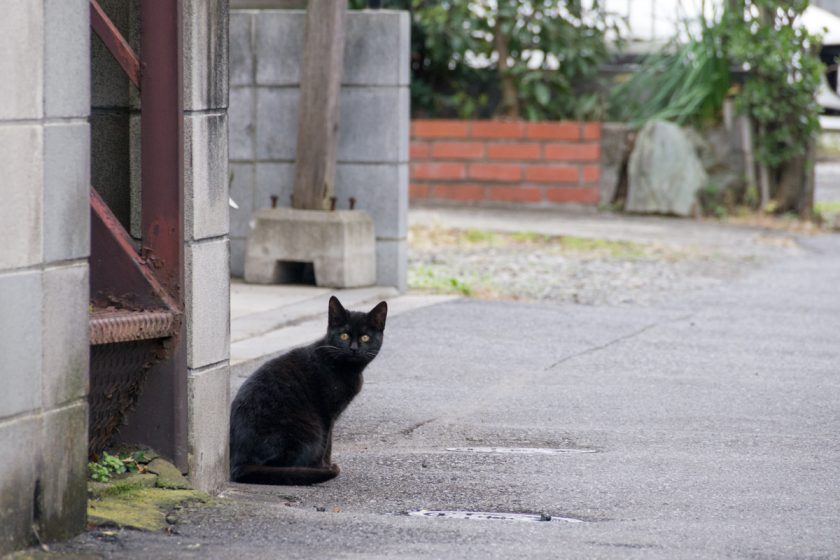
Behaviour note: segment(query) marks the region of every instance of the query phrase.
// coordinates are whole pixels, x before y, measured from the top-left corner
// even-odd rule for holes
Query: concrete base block
[[[300,274],[305,273],[307,262],[313,266],[315,283],[319,286],[339,288],[349,288],[373,285],[376,281],[375,242],[373,222],[368,214],[362,211],[339,211],[331,212],[276,208],[258,210],[253,215],[254,226],[248,238],[245,262],[245,282],[262,284],[300,282]]]

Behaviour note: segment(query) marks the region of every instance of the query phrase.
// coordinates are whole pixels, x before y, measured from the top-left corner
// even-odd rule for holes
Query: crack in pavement
[[[697,311],[686,315],[664,321],[655,322],[635,331],[611,340],[603,344],[580,351],[564,357],[544,369],[544,371],[548,371],[566,362],[578,357],[599,351],[618,343],[634,338],[658,326],[677,322],[690,319],[696,315]]]

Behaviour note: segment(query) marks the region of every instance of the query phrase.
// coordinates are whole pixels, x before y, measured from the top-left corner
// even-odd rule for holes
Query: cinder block
[[[186,247],[186,282],[187,362],[188,368],[195,369],[227,360],[229,356],[230,327],[229,320],[229,251],[227,238],[217,240],[189,243]]]
[[[230,65],[229,74],[230,86],[251,85],[255,83],[254,65],[253,22],[254,16],[252,12],[231,11],[229,26],[229,61]]]
[[[344,88],[341,93],[338,147],[338,162],[364,162],[368,163],[381,162],[408,161],[408,115],[401,96],[407,93],[406,88]],[[401,118],[406,125],[401,125]]]
[[[408,192],[408,164],[350,164],[344,163],[337,166],[336,193],[339,208],[345,208],[350,197],[356,198],[356,207],[369,213],[375,224],[376,238],[405,238],[407,226]]]
[[[85,397],[88,393],[89,349],[89,288],[88,265],[82,260],[79,264],[46,269],[43,274],[43,343],[42,406],[46,408],[58,406],[76,399]]]
[[[129,107],[131,103],[129,92],[134,86],[130,84],[126,75],[95,32],[90,28],[91,86],[90,106],[95,107],[111,108],[120,107]],[[123,36],[130,40],[130,23],[136,16],[131,5],[135,3],[122,0],[101,0],[99,4]],[[136,45],[132,46],[137,53]]]
[[[40,118],[43,114],[44,37],[44,18],[43,3],[30,0],[7,0],[2,4],[3,16],[0,21],[0,64],[0,119],[29,119]]]
[[[67,539],[83,531],[85,526],[87,503],[87,454],[88,432],[87,403],[82,400],[73,405],[44,414],[42,454],[40,465],[40,484],[43,494],[43,500],[40,505],[42,513],[38,522],[42,539],[51,541]]]
[[[256,96],[256,154],[258,160],[279,160],[294,161],[296,156],[299,92],[297,88],[258,88]],[[376,110],[374,106],[369,110]]]
[[[230,92],[230,103],[228,114],[230,141],[230,159],[234,161],[253,161],[255,157],[255,125],[254,120],[256,97],[256,88],[250,87],[233,87]]]
[[[342,83],[346,85],[383,85],[394,86],[408,83],[407,71],[410,53],[408,49],[410,39],[407,41],[405,36],[409,33],[409,18],[407,12],[382,10],[376,11],[350,12],[347,18]]]
[[[312,263],[316,284],[320,286],[343,288],[369,286],[375,283],[375,258],[373,222],[365,212],[348,210],[331,212],[276,208],[257,210],[254,214],[255,225],[248,238],[245,267],[245,282],[265,284],[300,281],[294,277],[297,263]]]
[[[47,203],[44,207],[44,262],[83,258],[89,256],[90,220],[90,136],[89,125],[85,122],[70,124],[47,124],[44,129],[44,199]]]
[[[305,24],[305,12],[301,11],[282,10],[261,12],[255,21],[256,83],[260,85],[274,85],[297,86],[300,81],[300,65],[304,42]]]
[[[244,277],[245,255],[246,254],[247,238],[230,238],[230,273],[232,277],[240,278]]]
[[[0,456],[0,528],[0,556],[31,545],[34,537],[32,533],[33,505],[36,500],[36,482],[39,473],[34,467],[39,459],[42,427],[42,416],[29,416],[7,421],[0,421],[0,449],[5,450]],[[39,483],[37,493],[42,493],[42,488]]]
[[[404,239],[396,240],[377,240],[376,247],[376,260],[377,266],[376,277],[377,285],[384,286],[392,286],[396,288],[401,292],[405,292],[407,288],[407,241]]]
[[[232,178],[230,189],[230,198],[236,202],[238,208],[230,208],[230,236],[235,237],[246,238],[250,229],[248,225],[252,215],[255,184],[255,165],[250,163],[230,163],[230,170]]]
[[[184,109],[188,111],[226,108],[228,103],[228,0],[183,0],[184,56]]]
[[[196,240],[224,235],[229,231],[228,211],[229,207],[228,189],[229,183],[228,158],[227,115],[223,114],[193,114],[184,117],[184,168],[185,188],[186,230],[189,237]]]
[[[91,150],[91,184],[103,198],[111,210],[127,230],[131,224],[130,174],[131,164],[129,145],[129,113],[93,113],[90,118]]]
[[[3,377],[3,389],[0,393],[0,418],[39,408],[41,404],[42,349],[42,321],[43,317],[42,298],[42,272],[34,272],[8,273],[0,275],[0,371]]]
[[[91,76],[89,0],[45,0],[44,5],[45,27],[45,63],[44,108],[47,117],[86,117],[90,111],[90,80]]]
[[[229,366],[224,364],[207,369],[190,371],[188,379],[188,452],[189,476],[194,486],[200,490],[213,493],[217,492],[229,481],[229,407],[230,397]]]
[[[0,237],[5,243],[0,255],[0,269],[30,266],[42,262],[43,224],[43,157],[43,134],[41,126],[25,125],[0,125],[0,169],[2,173],[0,184]]]
[[[408,87],[400,87],[397,92],[398,100],[398,120],[393,124],[397,129],[397,161],[404,163],[410,163],[411,124],[410,113],[410,91]]]
[[[277,207],[290,207],[294,184],[294,163],[257,163],[256,168],[253,210],[271,207],[271,196],[277,196]]]

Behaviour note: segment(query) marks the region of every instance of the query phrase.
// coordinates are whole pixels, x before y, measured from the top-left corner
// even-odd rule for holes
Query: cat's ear
[[[340,302],[335,296],[331,296],[329,303],[328,323],[329,327],[337,327],[346,324],[347,320],[346,311]]]
[[[387,306],[386,302],[382,301],[373,308],[367,315],[369,324],[375,329],[380,331],[384,331],[387,313]]]

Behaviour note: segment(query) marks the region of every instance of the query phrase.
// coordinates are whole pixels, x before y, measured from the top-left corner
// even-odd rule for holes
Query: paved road
[[[64,549],[99,552],[113,558],[558,558],[840,558],[840,298],[840,235],[807,238],[802,256],[780,259],[738,281],[668,303],[648,306],[559,306],[459,300],[406,313],[389,321],[385,349],[368,371],[365,388],[338,425],[334,455],[343,468],[340,478],[320,486],[279,488],[232,485],[220,507],[185,512],[175,536],[124,533],[108,543],[86,534]],[[554,521],[467,520],[404,515],[421,509],[546,514]],[[586,450],[592,453],[526,454],[447,451],[457,446]]]

